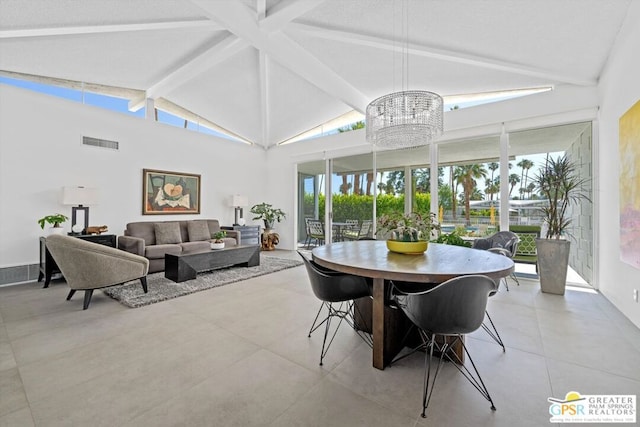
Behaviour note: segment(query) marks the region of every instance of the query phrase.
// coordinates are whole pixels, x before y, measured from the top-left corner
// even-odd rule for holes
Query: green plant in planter
[[[546,239],[558,239],[565,234],[566,230],[571,223],[571,219],[568,215],[567,210],[570,205],[579,203],[582,199],[591,202],[584,189],[587,180],[580,177],[576,169],[576,165],[564,155],[556,159],[548,158],[544,166],[534,178],[534,183],[549,204],[541,208],[547,228]]]
[[[256,215],[252,220],[263,220],[265,225],[265,229],[272,229],[274,222],[280,222],[287,217],[286,216],[285,212],[277,208],[273,208],[272,204],[265,203],[261,203],[255,205],[251,207],[250,212]]]
[[[540,284],[542,292],[563,295],[566,287],[566,279],[570,250],[570,241],[565,239],[567,229],[571,223],[568,208],[573,204],[577,204],[582,200],[590,201],[584,188],[587,180],[580,177],[575,165],[564,154],[556,159],[548,158],[544,166],[534,178],[534,183],[542,195],[547,199],[548,205],[541,208],[547,229],[546,234],[546,239],[536,239],[537,261]]]
[[[409,242],[425,241],[429,240],[430,234],[435,221],[436,215],[432,213],[428,215],[423,215],[414,212],[404,215],[398,212],[394,212],[390,214],[382,215],[378,220],[378,232],[383,236],[390,233],[389,240]]]
[[[49,224],[56,228],[60,227],[60,224],[64,223],[68,218],[67,216],[57,213],[59,214],[48,215],[42,218],[37,221],[43,230],[45,226],[45,224]]]
[[[219,231],[213,234],[214,243],[224,243],[224,240],[223,240],[226,236],[227,235],[226,231]]]

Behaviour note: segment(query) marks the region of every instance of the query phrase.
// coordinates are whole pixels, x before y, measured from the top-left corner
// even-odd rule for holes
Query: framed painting
[[[147,169],[143,169],[143,215],[172,214],[200,214],[201,176],[194,174],[166,171]]]
[[[622,261],[640,270],[640,101],[638,101],[619,119],[619,138],[620,174],[619,178],[620,190],[620,255]]]

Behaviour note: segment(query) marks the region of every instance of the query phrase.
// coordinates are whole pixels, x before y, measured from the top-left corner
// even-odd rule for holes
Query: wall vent
[[[113,141],[96,138],[91,137],[83,136],[83,142],[82,140],[83,145],[86,145],[117,150],[119,149],[119,144],[117,141]]]

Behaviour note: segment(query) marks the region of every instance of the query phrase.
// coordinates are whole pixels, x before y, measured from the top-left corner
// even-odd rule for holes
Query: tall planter
[[[570,248],[570,241],[557,239],[536,239],[538,269],[538,273],[542,292],[559,295],[564,295],[566,286],[566,280],[568,268]]]

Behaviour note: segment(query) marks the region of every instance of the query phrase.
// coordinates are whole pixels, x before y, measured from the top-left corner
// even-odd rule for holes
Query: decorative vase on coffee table
[[[218,243],[212,242],[211,245],[211,249],[223,249],[225,247],[225,243],[223,242]]]

